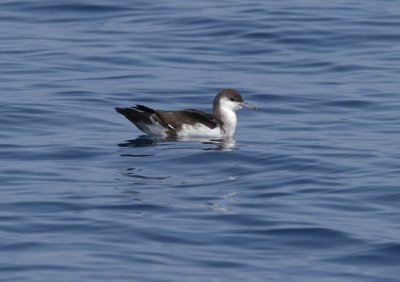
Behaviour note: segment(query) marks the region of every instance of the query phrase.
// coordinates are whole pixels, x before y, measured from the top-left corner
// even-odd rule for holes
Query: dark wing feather
[[[155,110],[152,109],[143,105],[135,105],[137,106],[133,108],[146,112],[150,114],[155,114]]]
[[[145,112],[139,111],[135,108],[126,108],[128,107],[118,108],[117,106],[116,111],[124,116],[130,121],[135,124],[136,124],[139,122],[150,124],[150,114]]]
[[[176,111],[156,111],[156,114],[161,120],[170,125],[176,130],[178,130],[185,124],[193,125],[197,123],[201,123],[208,127],[212,129],[216,127],[220,121],[218,120],[211,114],[191,109]]]
[[[151,125],[153,124],[153,120],[155,120],[160,123],[163,127],[170,129],[170,127],[157,115],[155,110],[152,109],[142,105],[137,105],[136,107],[124,108],[115,108],[117,112],[118,112],[123,115],[130,121],[135,124],[138,128],[144,132],[146,132],[146,128],[142,126],[144,125],[143,124]],[[172,131],[171,134],[175,134]]]

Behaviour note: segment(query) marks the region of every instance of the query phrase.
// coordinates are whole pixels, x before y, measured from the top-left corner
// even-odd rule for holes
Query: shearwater
[[[193,109],[187,109],[175,111],[156,110],[142,105],[137,105],[134,107],[129,107],[115,108],[117,112],[123,115],[139,129],[148,135],[160,137],[199,137],[222,138],[228,138],[234,135],[237,123],[237,119],[235,111],[243,107],[255,110],[256,107],[245,102],[240,93],[233,89],[222,89],[215,97],[213,103],[213,111],[209,113]]]

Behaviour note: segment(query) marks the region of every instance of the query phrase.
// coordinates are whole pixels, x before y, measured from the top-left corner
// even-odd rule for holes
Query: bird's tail
[[[116,107],[115,110],[137,126],[140,130],[141,129],[140,124],[151,124],[150,116],[151,114],[147,112],[141,111],[135,108],[131,108],[123,107],[122,108]]]

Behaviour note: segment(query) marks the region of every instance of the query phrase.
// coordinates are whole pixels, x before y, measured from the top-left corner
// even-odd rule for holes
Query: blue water
[[[400,2],[392,0],[376,1],[293,1],[182,1],[98,1],[3,0],[0,11],[0,281],[287,281],[306,282],[361,281],[400,281]],[[247,100],[260,108],[257,112],[241,110],[234,145],[197,140],[178,142],[140,138],[141,133],[114,110],[114,106],[129,106],[138,103],[163,109],[196,108],[209,111],[216,91],[226,87],[238,89]]]

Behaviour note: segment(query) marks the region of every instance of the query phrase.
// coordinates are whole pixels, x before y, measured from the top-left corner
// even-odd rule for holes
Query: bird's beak
[[[240,105],[243,107],[253,110],[257,110],[257,107],[246,102],[242,102]]]

